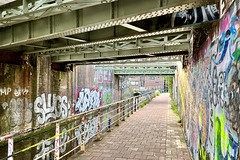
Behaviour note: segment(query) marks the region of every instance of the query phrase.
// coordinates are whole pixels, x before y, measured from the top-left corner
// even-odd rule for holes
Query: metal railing
[[[101,134],[106,131],[110,132],[113,125],[119,126],[121,121],[125,121],[126,117],[128,117],[135,112],[140,108],[144,101],[150,101],[154,97],[155,93],[154,91],[152,92],[146,93],[143,95],[136,96],[126,99],[94,109],[81,113],[71,116],[66,119],[62,119],[51,122],[51,125],[56,124],[56,135],[49,138],[24,149],[14,152],[13,147],[15,134],[7,136],[1,137],[1,140],[8,140],[8,156],[2,159],[13,160],[14,157],[21,153],[25,152],[46,142],[55,139],[55,143],[53,148],[47,152],[35,158],[36,160],[42,158],[46,155],[54,152],[54,159],[58,160],[63,158],[78,149],[80,149],[80,152],[84,152],[86,149],[85,145],[90,142],[94,140],[101,140]],[[77,119],[81,119],[81,123],[65,131],[60,133],[60,124],[68,120],[72,120]],[[77,129],[81,129],[81,133],[64,143],[60,145],[60,141],[59,137],[62,135]],[[60,156],[60,148],[69,143],[77,139],[81,141],[81,144],[76,146],[66,153]],[[86,140],[86,135],[93,131],[94,134]],[[94,124],[89,128],[85,129],[87,124]],[[108,117],[104,120],[102,118],[104,117]],[[98,122],[94,123],[91,122]]]

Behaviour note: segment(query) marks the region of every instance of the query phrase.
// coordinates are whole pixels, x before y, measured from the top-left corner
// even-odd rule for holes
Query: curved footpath
[[[174,159],[178,160],[185,159],[191,159],[188,151],[184,136],[182,130],[181,126],[176,122],[180,119],[173,112],[170,108],[169,101],[169,94],[161,94],[161,95],[153,99],[149,104],[145,106],[137,112],[133,114],[130,118],[126,118],[126,122],[121,122],[119,127],[115,127],[110,133],[107,133],[105,137],[99,142],[95,142],[87,148],[85,154],[77,153],[69,159],[73,160],[141,160],[146,160],[151,159],[156,160],[165,159],[170,160]]]

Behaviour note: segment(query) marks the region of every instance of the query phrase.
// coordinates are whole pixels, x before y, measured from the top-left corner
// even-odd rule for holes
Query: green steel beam
[[[73,52],[67,55],[53,56],[52,58],[52,62],[65,62],[69,63],[74,62],[74,63],[83,61],[96,60],[107,59],[111,59],[126,58],[126,59],[130,57],[135,58],[143,56],[150,56],[148,57],[155,56],[160,56],[161,54],[164,56],[168,55],[166,54],[173,55],[181,55],[186,54],[189,48],[189,44],[188,43],[184,43],[180,45],[170,46],[163,46],[151,47],[147,47],[139,49],[140,48],[134,49],[122,50],[106,52],[85,53],[81,53],[77,54]]]
[[[107,65],[101,66],[103,65],[97,66],[95,66],[95,69],[98,70],[116,70],[114,71],[123,70],[134,70],[132,69],[137,70],[157,70],[159,69],[172,70],[170,67],[177,67],[177,64],[175,63],[164,63],[162,64],[158,64],[144,65],[138,64],[140,65],[117,65],[111,66]]]
[[[35,54],[38,56],[44,55],[45,56],[47,55],[54,56],[77,54],[91,53],[102,52],[100,53],[107,52],[113,52],[117,50],[122,50],[141,49],[159,46],[160,47],[164,46],[165,47],[178,45],[180,46],[185,43],[185,44],[189,43],[190,39],[190,32],[188,31],[184,31],[187,29],[183,28],[178,28],[180,29],[173,29],[156,32],[143,34],[140,34],[132,36],[118,38],[101,41],[94,42],[68,46],[56,48],[41,50],[37,51],[27,52],[24,54]],[[171,32],[175,31],[177,33],[167,33],[171,31]]]
[[[177,65],[175,64],[162,64],[160,65],[125,65],[107,66],[95,66],[95,69],[98,70],[113,70],[115,75],[171,75],[175,74],[175,72]]]
[[[131,70],[133,71],[115,71],[114,74],[117,75],[132,75],[130,76],[135,75],[175,75],[175,71],[137,71]]]
[[[120,0],[113,3],[108,3],[94,6],[60,14],[43,18],[14,25],[9,27],[1,28],[0,31],[1,38],[0,39],[0,49],[4,49],[16,46],[34,43],[52,39],[64,37],[97,30],[121,25],[160,16],[198,7],[203,5],[215,3],[216,2],[204,1],[200,1],[194,2],[191,0],[183,1],[171,0],[166,4],[162,5],[160,0],[130,0]]]
[[[17,3],[17,1],[15,6],[9,5],[5,5],[4,7],[0,7],[0,27],[4,27],[9,26],[20,23],[32,20],[34,20],[58,14],[75,10],[101,4],[104,3],[109,3],[117,0],[22,0],[22,3]]]
[[[120,60],[111,61],[101,62],[103,61],[99,62],[77,62],[73,64],[80,65],[104,65],[104,64],[108,65],[125,64],[139,64],[156,63],[154,64],[162,63],[171,62],[175,64],[174,62],[182,61],[182,56],[169,56],[165,57],[160,57],[146,58],[136,59]]]

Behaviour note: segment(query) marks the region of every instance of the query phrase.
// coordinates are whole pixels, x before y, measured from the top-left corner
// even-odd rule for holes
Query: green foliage
[[[141,105],[141,109],[142,108],[147,104],[150,102],[147,101],[143,101]]]
[[[158,90],[156,92],[156,96],[159,96],[160,94]]]
[[[173,77],[165,77],[164,80],[166,80],[168,85],[170,97],[172,98],[173,88]]]
[[[178,108],[177,110],[177,105],[176,101],[172,100],[171,101],[171,108],[176,115],[179,115]]]
[[[181,120],[181,119],[176,122],[181,123],[182,123]]]

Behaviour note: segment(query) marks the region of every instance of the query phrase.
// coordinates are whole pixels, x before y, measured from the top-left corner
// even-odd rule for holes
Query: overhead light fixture
[[[62,37],[60,38],[67,39],[80,42],[88,42],[85,40],[80,39],[69,37]]]
[[[134,30],[140,32],[145,32],[147,31],[143,29],[132,25],[130,24],[121,24],[121,26]]]

